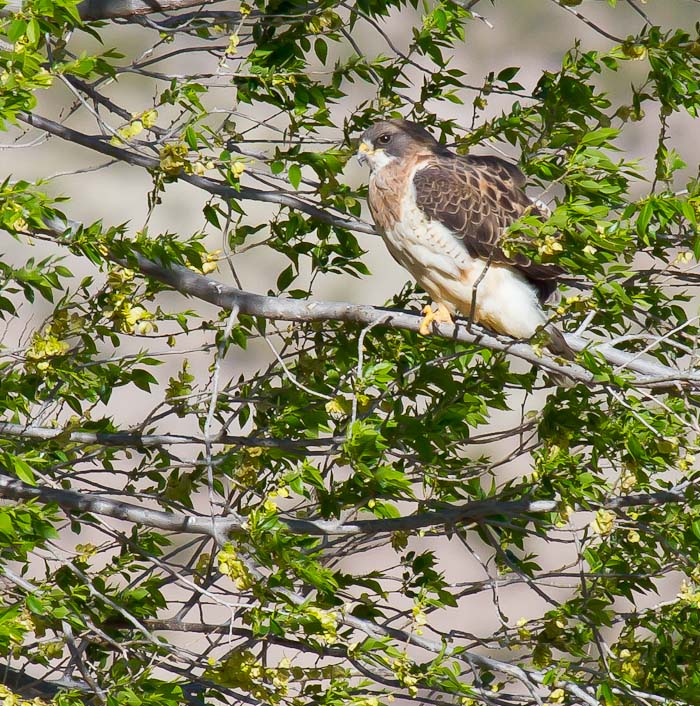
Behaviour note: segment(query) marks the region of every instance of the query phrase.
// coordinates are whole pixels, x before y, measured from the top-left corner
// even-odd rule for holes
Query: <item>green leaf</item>
[[[158,384],[156,378],[149,372],[143,369],[135,369],[131,371],[131,379],[136,386],[141,389],[148,392],[150,391],[152,385]]]
[[[296,164],[291,164],[288,169],[288,178],[291,185],[296,189],[298,189],[302,178],[301,171],[300,167]]]
[[[327,59],[328,51],[328,47],[326,41],[320,38],[315,40],[314,45],[314,50],[318,58],[321,62],[325,64]]]
[[[12,461],[13,468],[18,479],[30,485],[35,485],[36,482],[33,470],[24,460],[16,456]]]
[[[188,125],[186,129],[184,134],[185,140],[189,147],[193,150],[198,150],[198,142],[197,135],[192,126]]]

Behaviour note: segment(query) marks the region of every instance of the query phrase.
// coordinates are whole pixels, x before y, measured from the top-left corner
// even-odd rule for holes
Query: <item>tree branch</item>
[[[110,517],[167,531],[208,535],[223,544],[230,532],[242,526],[244,518],[232,515],[226,518],[198,517],[172,512],[153,510],[98,495],[41,486],[32,486],[10,476],[0,474],[0,496],[20,500],[37,500],[43,503],[54,503],[66,511],[85,512]]]
[[[227,310],[236,308],[239,313],[268,319],[298,322],[338,321],[366,326],[382,326],[393,329],[419,332],[422,321],[421,315],[378,307],[339,302],[288,299],[251,293],[209,278],[180,265],[171,263],[167,268],[135,252],[128,262],[112,255],[111,260],[123,266],[134,267],[142,273],[170,286],[182,294],[195,297]],[[535,351],[531,345],[508,337],[490,334],[476,324],[457,319],[454,324],[435,324],[434,334],[443,338],[505,352],[546,370],[589,385],[596,383],[595,375],[577,364],[569,362],[562,364]],[[581,351],[585,348],[599,353],[610,364],[637,374],[634,386],[665,390],[688,386],[695,387],[700,381],[700,372],[686,372],[649,360],[642,360],[637,355],[617,350],[607,342],[597,343],[566,332],[564,336],[571,350]],[[81,226],[76,223],[55,219],[46,223],[46,232],[55,237],[69,235]]]
[[[194,296],[229,310],[236,306],[241,313],[277,320],[308,321],[338,320],[366,325],[377,325],[380,319],[387,319],[387,310],[341,303],[303,302],[252,294],[208,279],[183,267],[174,265],[167,269],[156,263],[137,256],[140,271],[172,286],[182,293]],[[362,221],[337,217],[285,191],[268,191],[242,186],[237,190],[219,181],[181,172],[178,178],[227,199],[247,199],[277,204],[299,210],[325,223],[355,231],[374,233],[372,227]],[[595,383],[595,376],[576,364],[561,365],[539,355],[527,344],[506,342],[482,332],[477,326],[464,327],[441,324],[437,329],[440,336],[467,343],[472,343],[507,352],[552,372],[563,374],[576,381],[586,383]],[[648,387],[676,387],[683,382],[700,382],[700,373],[686,373],[654,362],[639,360],[634,356],[602,343],[597,349],[610,364],[638,373],[636,385]],[[161,163],[156,159],[114,146],[101,137],[89,136],[34,114],[20,113],[17,117],[26,123],[70,141],[146,169],[158,169]],[[415,331],[419,329],[421,318],[410,314],[391,312],[391,318],[384,323],[387,327]],[[573,350],[580,351],[591,342],[568,333],[565,340]]]
[[[77,6],[80,16],[84,21],[120,18],[172,11],[192,7],[200,7],[216,3],[223,0],[85,0]],[[0,11],[0,16],[21,12],[24,4],[23,0],[6,0],[4,6]]]
[[[76,443],[117,447],[146,448],[185,444],[205,444],[205,439],[196,436],[172,434],[143,434],[139,432],[127,432],[123,431],[107,432],[72,431],[68,429],[0,422],[0,436],[7,436],[46,440],[61,438]],[[280,448],[290,452],[303,453],[311,448],[332,446],[344,443],[346,437],[338,436],[316,439],[303,439],[293,440],[258,437],[250,437],[222,434],[209,441],[213,444],[234,445],[249,447]]]
[[[44,699],[52,699],[60,692],[66,690],[76,690],[89,693],[89,688],[87,684],[68,677],[64,677],[53,680],[47,680],[43,678],[36,678],[26,674],[23,670],[15,669],[6,664],[0,670],[0,682],[13,691],[29,699],[37,698]],[[8,698],[8,702],[12,703],[14,701]]]
[[[418,332],[422,321],[421,315],[377,307],[339,302],[329,302],[287,299],[254,294],[208,278],[182,266],[173,265],[168,268],[135,254],[138,269],[141,273],[171,286],[182,294],[193,296],[228,310],[237,307],[240,313],[269,319],[304,322],[334,320],[366,326],[384,326],[389,328]],[[538,354],[531,345],[502,336],[491,335],[477,325],[469,325],[458,320],[455,324],[436,324],[436,335],[455,341],[483,346],[493,350],[502,351],[527,361],[550,372],[562,374],[576,381],[591,384],[596,381],[594,375],[582,367],[573,363],[561,364],[551,358]],[[636,355],[617,350],[608,344],[597,344],[572,334],[565,334],[566,343],[575,351],[580,351],[587,347],[600,353],[612,365],[624,368],[637,374],[635,386],[668,388],[686,383],[700,384],[700,373],[684,372],[653,361],[638,359]]]
[[[180,171],[178,178],[207,192],[229,200],[250,200],[275,204],[303,212],[319,221],[333,226],[374,235],[375,231],[371,225],[361,220],[336,216],[288,192],[281,190],[264,190],[241,185],[237,190],[221,181]],[[20,112],[16,115],[20,121],[59,137],[69,142],[83,146],[131,165],[150,170],[160,170],[160,160],[111,144],[104,136],[90,136],[35,114]]]
[[[183,513],[154,510],[95,494],[30,485],[8,475],[0,475],[0,497],[18,500],[37,500],[43,503],[54,503],[67,512],[85,512],[109,517],[172,532],[203,535],[214,538],[219,545],[223,545],[234,531],[244,529],[246,518],[233,513],[216,517],[187,515]],[[438,510],[429,510],[398,518],[361,520],[354,521],[301,519],[279,516],[279,520],[291,533],[315,536],[370,535],[417,530],[440,525],[455,526],[473,522],[482,522],[491,517],[556,512],[559,508],[559,500],[528,500],[504,501],[489,499],[457,505],[448,505]],[[598,504],[591,503],[590,507],[611,509],[685,502],[688,484],[686,483],[670,490],[616,497]]]

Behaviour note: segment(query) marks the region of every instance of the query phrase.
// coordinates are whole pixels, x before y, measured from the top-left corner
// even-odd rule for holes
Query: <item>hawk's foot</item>
[[[426,305],[421,312],[425,315],[418,330],[421,335],[429,335],[432,322],[454,324],[450,313],[446,306],[442,303],[438,303],[437,308],[434,312],[431,305]]]

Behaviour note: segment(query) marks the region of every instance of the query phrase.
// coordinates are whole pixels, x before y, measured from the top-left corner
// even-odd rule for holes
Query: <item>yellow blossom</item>
[[[306,607],[306,613],[316,619],[320,624],[322,631],[321,635],[316,637],[319,641],[326,644],[335,642],[337,634],[337,629],[338,615],[336,611],[325,610],[312,605]]]
[[[678,465],[680,470],[686,471],[693,467],[696,461],[695,455],[690,453],[686,453],[684,457],[679,460]]]
[[[203,274],[208,274],[217,270],[218,268],[218,263],[222,251],[218,249],[207,254],[199,268],[191,264],[188,265],[188,268],[195,272],[199,272]],[[196,164],[202,164],[198,162],[191,166],[193,173],[196,173]]]
[[[210,552],[203,552],[198,558],[195,568],[194,575],[195,583],[199,585],[204,582],[208,569],[211,558]]]
[[[525,618],[520,618],[516,624],[517,628],[517,632],[520,639],[526,640],[531,638],[531,631],[525,627],[529,621]]]
[[[135,274],[134,270],[114,265],[108,274],[107,280],[109,285],[112,289],[116,289],[123,284],[134,279]]]
[[[154,109],[150,109],[142,113],[140,117],[141,121],[146,128],[150,128],[155,125],[158,117],[158,112]]]
[[[111,140],[110,139],[111,144],[119,146],[121,144],[137,136],[142,132],[143,132],[144,126],[140,119],[134,119],[128,124],[118,129],[117,134],[113,136]]]
[[[167,174],[177,174],[185,165],[188,149],[186,145],[182,143],[165,145],[160,151],[160,168]]]
[[[564,700],[566,695],[564,690],[560,688],[555,688],[550,694],[549,699],[550,703],[562,703]]]
[[[343,418],[349,411],[348,401],[340,397],[336,397],[325,404],[325,410],[332,418],[337,419]]]
[[[131,302],[127,301],[122,297],[115,298],[115,304],[112,309],[106,312],[111,319],[115,322],[119,331],[123,333],[138,333],[143,334],[150,333],[154,328],[152,321],[153,315],[141,306],[134,306]]]
[[[87,558],[95,555],[98,551],[97,547],[94,544],[88,543],[84,544],[80,544],[76,545],[75,550],[80,554],[82,558]]]
[[[254,585],[254,580],[243,563],[238,557],[237,553],[231,544],[226,544],[218,554],[217,559],[220,572],[233,580],[237,588],[244,590],[249,588]]]
[[[625,648],[620,651],[618,657],[621,662],[620,670],[623,675],[633,682],[638,682],[644,677],[644,669],[640,666],[641,656],[639,652],[630,650]]]
[[[559,514],[559,518],[556,523],[556,527],[561,527],[565,526],[568,522],[572,513],[574,512],[574,508],[570,505],[567,505],[560,509]]]
[[[692,584],[684,580],[681,585],[681,588],[677,596],[680,601],[690,604],[696,608],[700,607],[700,594]]]
[[[244,172],[246,168],[246,164],[241,160],[234,160],[231,165],[231,173],[235,179],[239,179]]]
[[[620,481],[620,488],[622,492],[628,492],[634,489],[636,482],[636,477],[634,473],[628,470],[621,475]]]
[[[543,241],[538,247],[538,251],[540,254],[553,255],[555,252],[559,252],[563,250],[563,247],[556,237],[552,235],[546,235]]]
[[[611,533],[613,529],[615,519],[615,515],[613,512],[602,509],[596,512],[595,519],[591,522],[590,526],[593,532],[600,535],[607,535]]]
[[[240,38],[238,34],[232,34],[229,38],[229,42],[224,54],[228,56],[234,56],[237,52],[237,48],[240,42]]]
[[[427,617],[421,605],[414,605],[412,609],[413,619],[414,623],[418,626],[424,626],[427,622]]]
[[[25,354],[27,363],[27,369],[31,371],[46,371],[50,366],[50,359],[67,353],[70,347],[65,341],[60,340],[49,332],[43,335],[39,334],[34,335],[31,346],[27,350]]]

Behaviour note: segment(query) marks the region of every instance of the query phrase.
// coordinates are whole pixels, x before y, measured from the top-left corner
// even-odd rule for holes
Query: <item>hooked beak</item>
[[[368,157],[374,154],[374,150],[369,143],[364,141],[360,143],[358,149],[357,156],[359,163],[363,165],[368,163]]]

